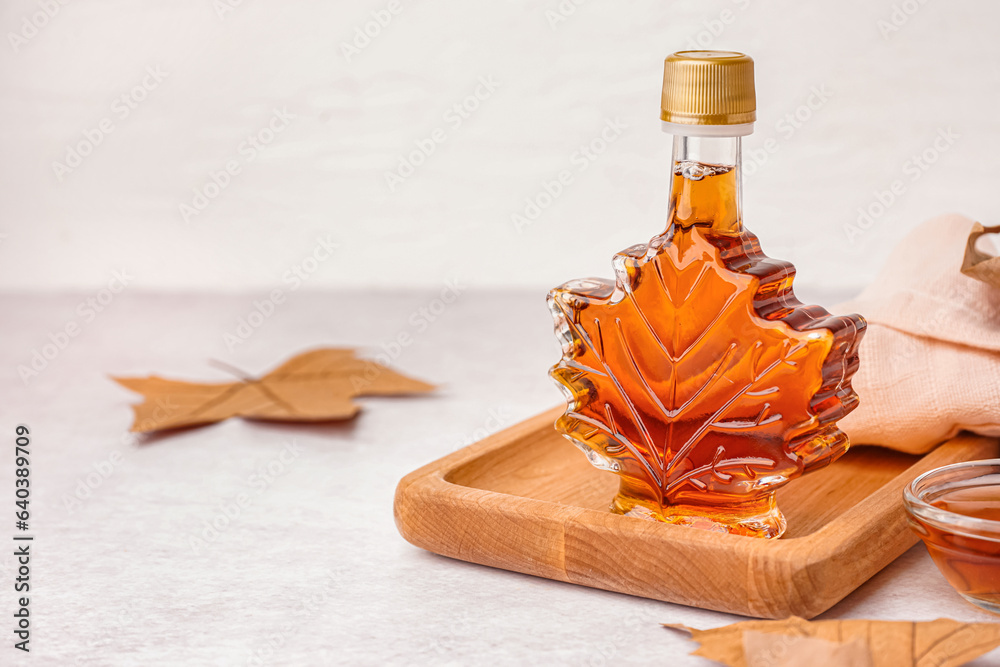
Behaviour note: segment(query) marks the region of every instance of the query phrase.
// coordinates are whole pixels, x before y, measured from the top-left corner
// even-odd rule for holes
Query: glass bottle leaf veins
[[[739,535],[778,538],[787,526],[775,500],[775,490],[797,476],[831,463],[848,449],[849,441],[836,422],[859,404],[850,382],[859,362],[857,349],[867,323],[858,315],[834,316],[819,306],[804,306],[792,293],[793,265],[764,256],[757,238],[742,226],[739,139],[752,131],[755,112],[752,59],[740,53],[712,51],[677,52],[666,59],[661,113],[664,129],[674,135],[670,202],[666,230],[646,243],[633,246],[613,256],[615,280],[593,278],[568,282],[548,294],[563,357],[549,372],[567,395],[567,411],[556,421],[556,428],[584,451],[594,466],[618,474],[621,483],[610,510],[622,514]]]

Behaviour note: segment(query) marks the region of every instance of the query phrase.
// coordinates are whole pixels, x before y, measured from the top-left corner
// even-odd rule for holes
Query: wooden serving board
[[[449,557],[553,579],[675,603],[763,618],[813,617],[827,610],[917,542],[917,537],[907,526],[902,500],[902,488],[921,472],[957,461],[998,457],[997,440],[963,433],[920,458],[876,447],[855,447],[833,465],[793,481],[778,491],[778,503],[787,518],[788,531],[778,540],[733,536],[613,514],[607,509],[617,490],[617,476],[592,467],[582,452],[555,431],[552,423],[565,409],[561,407],[527,420],[406,475],[397,488],[394,509],[397,528],[414,545]]]

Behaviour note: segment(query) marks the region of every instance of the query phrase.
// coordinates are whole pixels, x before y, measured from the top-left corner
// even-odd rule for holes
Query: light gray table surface
[[[13,427],[22,422],[32,430],[32,651],[29,657],[11,648],[14,563],[9,547],[0,551],[1,664],[24,665],[325,665],[713,664],[687,655],[697,645],[659,625],[676,622],[707,629],[743,619],[734,616],[581,587],[447,559],[415,548],[400,538],[392,518],[393,489],[404,474],[488,434],[558,404],[562,397],[545,373],[558,355],[542,293],[463,290],[454,302],[439,309],[436,292],[295,293],[237,346],[225,341],[262,295],[157,295],[123,292],[91,316],[84,302],[95,295],[6,295],[2,297],[2,429],[9,446],[0,466],[0,496],[13,505]],[[314,426],[253,423],[238,419],[164,436],[138,439],[127,434],[134,396],[106,376],[155,373],[186,380],[227,381],[230,377],[207,363],[213,358],[259,375],[296,352],[318,345],[351,345],[374,355],[402,333],[409,342],[391,354],[393,367],[440,385],[437,394],[410,398],[360,399],[365,411],[350,424]],[[922,545],[916,546],[821,618],[998,620],[959,599],[938,573]],[[22,381],[18,369],[72,321],[81,329],[37,375]],[[217,519],[240,493],[251,500],[223,530],[202,543],[206,523]],[[10,506],[0,538],[12,544],[14,512]],[[974,664],[999,664],[998,651]]]

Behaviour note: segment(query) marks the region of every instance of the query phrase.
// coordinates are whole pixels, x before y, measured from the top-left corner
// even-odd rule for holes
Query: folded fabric
[[[990,436],[1000,436],[1000,260],[978,250],[975,242],[982,234],[1000,232],[1000,228],[986,228],[960,215],[949,215],[930,219],[907,235],[892,252],[876,280],[856,298],[833,308],[833,313],[860,312],[870,324],[859,349],[860,366],[852,382],[861,400],[858,408],[838,423],[854,444],[875,444],[911,453],[925,453],[963,429]]]

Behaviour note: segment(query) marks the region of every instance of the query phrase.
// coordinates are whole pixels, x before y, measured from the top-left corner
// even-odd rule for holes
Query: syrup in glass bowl
[[[972,603],[991,612],[1000,613],[1000,458],[955,464],[929,471],[916,479],[904,490],[904,504],[909,515],[910,524],[924,542],[937,567],[959,594]]]

